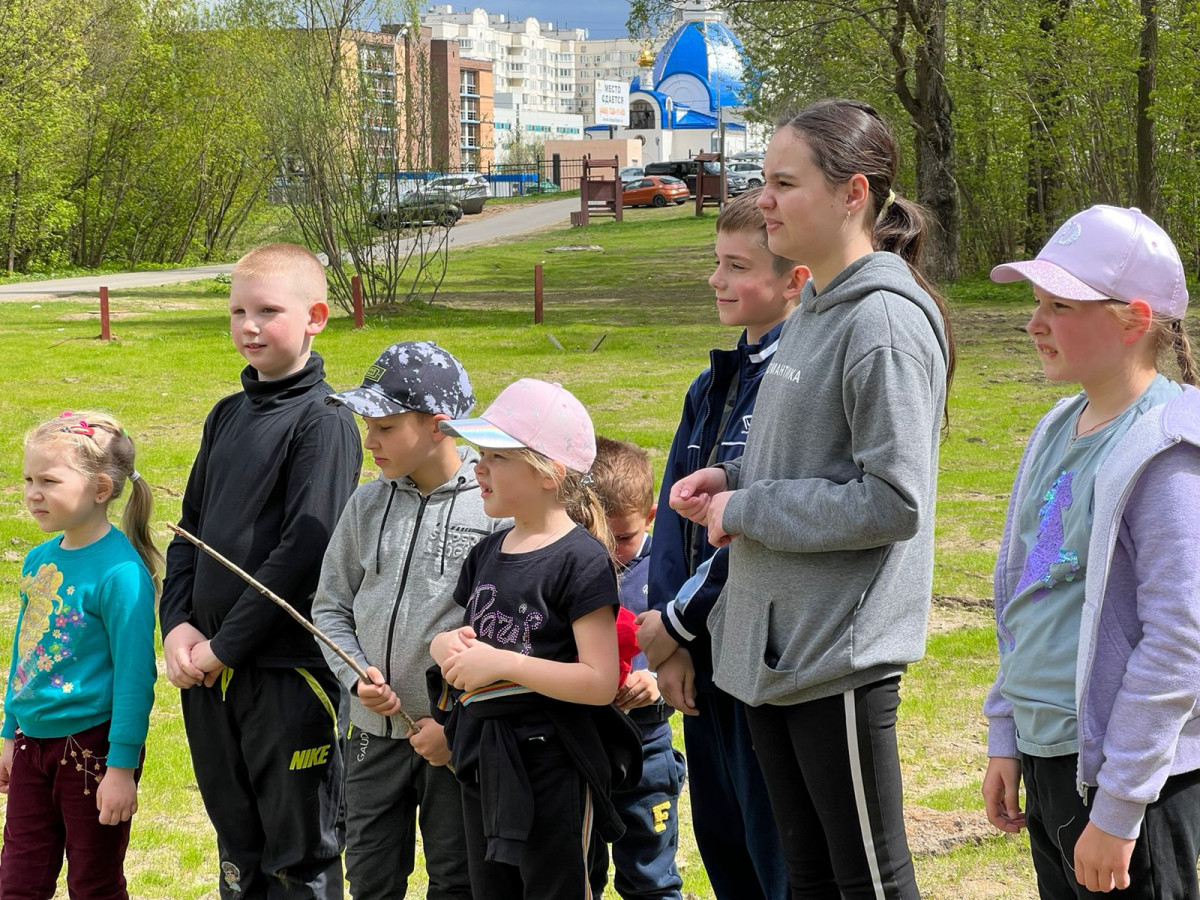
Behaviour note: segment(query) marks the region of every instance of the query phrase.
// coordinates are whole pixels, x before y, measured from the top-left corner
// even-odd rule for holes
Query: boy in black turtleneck
[[[182,690],[183,713],[198,786],[217,834],[222,900],[266,898],[342,898],[341,841],[336,828],[343,774],[336,717],[341,691],[313,637],[256,590],[178,536],[169,545],[160,614],[168,679]],[[275,243],[249,252],[234,268],[230,296],[230,327],[233,343],[249,364],[241,373],[243,391],[220,400],[209,414],[185,492],[180,524],[308,615],[324,552],[342,509],[357,484],[362,462],[357,426],[348,410],[324,403],[332,390],[324,379],[323,362],[310,345],[328,319],[325,273],[318,259],[304,247]]]

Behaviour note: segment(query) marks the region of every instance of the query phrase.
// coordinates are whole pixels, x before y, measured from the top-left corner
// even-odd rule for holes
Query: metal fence
[[[396,172],[396,178],[417,187],[422,183],[444,175],[482,174],[489,183],[491,197],[500,198],[577,190],[583,173],[584,158],[564,159],[556,155],[545,160],[526,163],[491,163],[478,167],[459,167],[427,172]]]
[[[450,167],[436,170],[383,172],[376,174],[377,181],[396,180],[401,193],[415,189],[437,178],[449,175],[483,175],[489,185],[489,197],[502,198],[579,190],[579,184],[584,172],[584,158],[565,159],[555,155],[550,158],[525,164],[493,163],[480,167]],[[274,179],[268,187],[268,198],[275,202],[283,202],[288,196],[307,189],[307,180],[302,172]]]

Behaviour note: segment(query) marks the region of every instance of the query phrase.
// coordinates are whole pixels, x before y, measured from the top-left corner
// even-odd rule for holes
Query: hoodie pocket
[[[773,629],[774,607],[773,602],[742,596],[730,598],[728,588],[710,618],[710,630],[713,636],[715,678],[719,686],[747,702],[759,703],[787,694],[794,684],[796,673],[788,664],[786,635],[775,634]]]
[[[777,621],[778,615],[775,602],[768,601],[766,605],[765,618],[764,647],[762,657],[763,663],[769,668],[776,671],[795,671],[790,667],[781,666],[781,662],[786,648],[786,641],[782,641],[779,634]]]

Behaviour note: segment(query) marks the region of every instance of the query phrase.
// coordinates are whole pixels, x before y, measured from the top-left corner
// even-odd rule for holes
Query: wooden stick
[[[167,523],[170,529],[192,543],[245,581],[285,611],[308,631],[325,644],[344,661],[348,664],[363,682],[369,684],[373,683],[363,668],[347,653],[329,637],[305,618],[302,614],[286,601],[203,541],[173,523]],[[414,731],[419,731],[415,721],[401,708],[397,713],[409,728]]]

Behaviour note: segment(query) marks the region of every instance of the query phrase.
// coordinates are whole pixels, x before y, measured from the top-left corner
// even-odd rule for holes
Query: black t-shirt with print
[[[496,532],[482,539],[472,550],[462,568],[453,599],[465,609],[464,622],[475,630],[478,639],[492,646],[558,662],[575,662],[578,654],[571,623],[599,608],[619,606],[618,584],[614,568],[603,545],[579,525],[552,544],[529,552],[516,554],[501,552],[502,541],[511,529]]]

